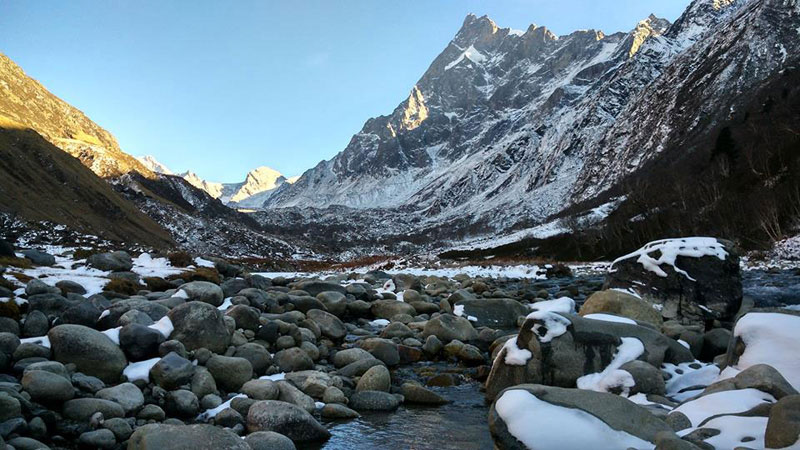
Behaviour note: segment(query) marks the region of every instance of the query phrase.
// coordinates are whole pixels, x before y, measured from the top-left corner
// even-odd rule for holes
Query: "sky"
[[[532,22],[562,35],[578,29],[598,29],[608,33],[629,30],[651,13],[675,21],[690,0],[414,0],[392,1],[364,0],[238,0],[234,2],[198,0],[143,1],[99,0],[0,0],[0,50],[56,95],[84,112],[116,137],[125,152],[135,155],[152,155],[176,172],[190,169],[210,181],[240,182],[250,169],[266,164],[288,176],[297,175],[344,149],[368,118],[389,113],[405,98],[417,80],[458,31],[467,13],[490,16],[499,26],[525,30]]]

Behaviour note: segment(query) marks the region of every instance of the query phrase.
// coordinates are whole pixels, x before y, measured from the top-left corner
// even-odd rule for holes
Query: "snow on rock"
[[[163,335],[165,339],[169,339],[170,335],[174,329],[173,323],[169,317],[165,315],[165,316],[160,319],[148,327],[159,331]]]
[[[777,400],[771,395],[752,388],[747,389],[724,391],[712,393],[684,403],[673,410],[685,414],[692,424],[693,427],[698,427],[707,419],[713,416],[739,413],[747,411],[763,403],[773,403]]]
[[[50,342],[48,336],[40,336],[38,337],[34,337],[24,338],[20,339],[20,344],[27,343],[37,344],[50,349]]]
[[[510,365],[525,366],[532,356],[530,351],[526,349],[521,349],[518,347],[517,336],[507,340],[503,347],[506,351],[504,360],[505,364]]]
[[[390,321],[386,319],[377,319],[372,321],[371,322],[370,320],[369,325],[377,328],[381,328],[385,327],[389,325]]]
[[[225,311],[230,307],[233,305],[231,301],[231,297],[227,297],[220,306],[217,307],[218,310]]]
[[[635,384],[632,374],[619,368],[626,363],[634,360],[644,353],[644,345],[639,339],[631,337],[622,337],[621,342],[613,359],[609,364],[602,372],[589,374],[583,376],[577,379],[577,387],[580,389],[597,391],[598,392],[609,392],[615,388],[620,388],[625,396]]]
[[[566,333],[568,326],[572,324],[567,318],[557,313],[550,311],[536,311],[527,315],[525,319],[536,319],[545,323],[537,323],[533,325],[532,330],[538,337],[539,341],[543,343],[549,342],[553,339]]]
[[[157,357],[147,360],[129,363],[123,371],[123,375],[127,377],[128,381],[132,382],[138,380],[142,380],[149,383],[149,373],[152,368],[161,358]]]
[[[119,346],[120,345],[119,338],[119,334],[122,327],[115,327],[117,328],[113,328],[106,330],[100,332],[104,334],[112,340],[115,344]]]
[[[229,407],[233,399],[238,398],[247,398],[247,395],[240,393],[233,396],[233,397],[214,408],[209,409],[198,415],[197,420],[201,422],[205,422],[209,419],[213,418],[218,414],[225,409]]]
[[[537,302],[528,306],[534,311],[543,311],[556,312],[568,314],[575,312],[575,301],[568,297],[561,297],[556,299]]]
[[[445,71],[452,69],[460,63],[465,59],[478,64],[482,63],[486,61],[486,56],[481,53],[471,44],[457,59],[445,66]]]
[[[677,402],[681,402],[691,398],[699,394],[709,385],[716,381],[720,373],[719,368],[715,365],[694,361],[677,365],[669,363],[663,363],[662,369],[669,377],[666,381],[666,393],[667,397]]]
[[[540,400],[528,391],[516,389],[511,389],[502,394],[495,404],[495,409],[511,434],[529,448],[582,448],[599,450],[627,448],[653,448],[652,444],[628,433],[610,428],[607,424],[591,414],[578,409],[562,407]]]
[[[469,315],[465,316],[464,305],[455,305],[453,311],[454,315],[467,318],[470,321],[476,322],[478,321],[477,317]]]
[[[710,428],[720,430],[720,434],[703,440],[717,449],[731,449],[744,447],[757,449],[766,447],[764,440],[768,417],[744,417],[738,416],[726,415],[720,417],[714,418],[703,424],[702,428]],[[684,436],[697,428],[690,428],[679,432],[679,435]],[[744,438],[756,438],[753,440],[743,441]]]
[[[258,378],[261,380],[266,380],[277,381],[284,380],[285,378],[285,374],[286,373],[282,372],[281,373],[270,375],[265,375]]]
[[[211,261],[198,257],[196,258],[195,259],[195,265],[198,267],[206,267],[211,268],[215,267],[215,264]]]
[[[675,265],[677,256],[698,258],[706,256],[714,256],[724,261],[728,254],[723,244],[714,238],[704,237],[691,237],[678,239],[667,239],[650,242],[640,249],[617,259],[612,263],[612,269],[617,262],[637,257],[636,261],[642,265],[644,269],[655,273],[661,277],[668,277],[667,273],[662,270],[661,265],[665,264],[673,267],[674,271],[683,275],[690,280],[695,281],[689,274]],[[654,258],[651,254],[658,252],[658,257]]]
[[[592,314],[586,314],[583,318],[610,322],[623,323],[637,325],[636,321],[628,318],[609,314],[597,313]]]
[[[800,390],[800,331],[800,317],[788,314],[774,313],[750,312],[741,317],[736,323],[733,335],[743,341],[745,345],[745,350],[736,364],[720,376],[720,380],[735,375],[740,371],[757,364],[767,364],[776,369],[795,389]]]

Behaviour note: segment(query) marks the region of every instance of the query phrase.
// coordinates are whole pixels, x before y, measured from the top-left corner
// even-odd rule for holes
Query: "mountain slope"
[[[49,92],[45,87],[28,75],[4,54],[0,53],[0,113],[14,121],[36,131],[57,147],[77,158],[97,175],[105,178],[118,176],[133,170],[151,177],[153,173],[133,157],[123,152],[112,135],[92,121],[80,111]]]
[[[0,211],[14,214],[27,221],[49,221],[66,225],[76,230],[128,244],[137,243],[160,248],[171,247],[174,243],[168,233],[152,220],[114,192],[109,184],[96,176],[77,159],[63,152],[34,131],[21,124],[0,116]]]
[[[677,152],[684,135],[714,133],[714,124],[755,93],[766,80],[797,64],[798,5],[794,0],[695,0],[674,24],[651,16],[638,24],[631,32],[608,35],[590,30],[557,37],[542,27],[531,26],[524,34],[497,27],[489,18],[468,16],[462,28],[391,115],[370,119],[342,153],[305,173],[296,184],[281,186],[265,203],[270,208],[344,206],[363,209],[378,208],[401,210],[417,218],[416,232],[446,227],[455,241],[532,230],[566,212],[596,224],[625,202],[631,191],[615,187],[665,157],[667,147]],[[542,235],[569,228],[548,225],[537,228]]]

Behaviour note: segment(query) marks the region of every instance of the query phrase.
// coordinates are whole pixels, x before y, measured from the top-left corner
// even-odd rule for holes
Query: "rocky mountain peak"
[[[150,170],[154,172],[159,174],[170,175],[175,175],[168,167],[157,160],[154,156],[150,155],[146,155],[144,156],[136,157],[137,160]]]
[[[671,24],[668,20],[656,17],[654,14],[650,14],[649,17],[639,22],[636,27],[632,32],[632,42],[628,54],[628,58],[632,57],[637,53],[644,42],[651,37],[663,35],[668,30]]]

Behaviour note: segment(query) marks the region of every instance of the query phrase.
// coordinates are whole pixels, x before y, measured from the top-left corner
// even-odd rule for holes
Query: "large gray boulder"
[[[116,386],[102,389],[95,394],[97,398],[113,401],[121,406],[124,410],[126,414],[133,412],[137,410],[144,405],[144,397],[140,389],[135,385],[131,383],[123,383]]]
[[[472,325],[467,319],[447,314],[443,314],[435,318],[428,320],[423,330],[423,337],[435,336],[443,342],[447,343],[453,340],[458,340],[464,342],[477,339],[478,333]]]
[[[236,392],[247,382],[252,378],[253,371],[251,363],[245,358],[214,355],[206,363],[207,368],[214,378],[217,385],[227,392]]]
[[[711,320],[732,321],[740,307],[743,295],[738,250],[731,242],[711,239],[686,238],[652,242],[631,255],[616,260],[607,276],[604,289],[618,288],[635,292],[645,300],[661,305],[661,314],[665,320],[675,320],[688,325],[703,325]],[[671,253],[678,252],[673,265],[659,260],[664,252]],[[699,257],[683,256],[692,252],[708,255]],[[650,264],[639,263],[639,258],[645,258]]]
[[[96,330],[80,325],[60,325],[51,329],[47,334],[50,341],[54,359],[65,364],[72,363],[76,365],[77,370],[85,374],[97,377],[107,383],[113,383],[118,382],[123,370],[127,366],[127,361],[123,352],[108,336]]]
[[[133,265],[131,257],[128,253],[121,251],[115,251],[117,252],[105,253],[101,253],[90,256],[87,261],[87,265],[104,271],[123,272],[132,270]]]
[[[62,402],[74,398],[74,389],[69,379],[57,374],[43,370],[32,370],[26,371],[21,381],[22,388],[31,395],[31,399],[38,402],[45,403]]]
[[[162,449],[181,450],[225,449],[230,450],[251,450],[250,446],[238,436],[232,432],[223,428],[205,424],[185,425],[149,424],[136,429],[131,436],[127,446],[127,450],[158,450]]]
[[[230,343],[231,335],[225,323],[223,313],[210,304],[197,301],[192,301],[178,306],[169,311],[168,315],[175,328],[169,338],[182,342],[188,351],[200,348],[206,348],[216,353],[224,353]]]
[[[371,308],[371,313],[377,318],[390,319],[399,314],[406,314],[412,316],[412,317],[416,315],[416,311],[413,306],[407,303],[395,300],[379,300],[372,303]]]
[[[224,299],[224,295],[221,287],[213,283],[206,281],[193,281],[180,286],[178,290],[182,290],[187,294],[188,299],[207,303],[216,307],[221,305]]]
[[[56,261],[54,256],[45,252],[33,249],[29,249],[27,250],[22,250],[21,252],[26,259],[30,260],[33,264],[41,266],[50,266],[54,265]]]
[[[342,294],[346,294],[346,288],[338,283],[327,282],[323,281],[312,280],[310,281],[302,281],[294,284],[294,289],[304,291],[312,296],[316,296],[321,293],[328,291],[337,292]]]
[[[464,307],[464,315],[473,317],[478,320],[473,322],[474,327],[509,328],[516,327],[519,316],[526,316],[530,311],[528,308],[517,301],[512,299],[502,298],[476,298],[457,301],[456,306],[460,305]]]
[[[522,420],[519,415],[540,412],[549,405],[566,409],[570,411],[577,410],[588,414],[601,421],[612,430],[625,433],[634,438],[645,442],[651,448],[655,447],[657,434],[661,440],[664,433],[674,436],[674,432],[668,424],[638,405],[618,395],[587,390],[571,389],[529,384],[522,384],[502,391],[492,405],[489,414],[489,427],[497,448],[503,450],[529,448],[508,431],[507,421]],[[556,437],[561,448],[588,448],[581,433],[572,433],[568,422],[562,424],[563,428],[541,427],[534,421],[528,425],[538,429],[541,434]],[[631,445],[621,445],[622,449]]]
[[[525,321],[517,338],[516,346],[520,349],[530,351],[531,357],[524,364],[518,365],[514,362],[506,363],[507,348],[501,349],[494,360],[486,385],[486,397],[491,400],[503,389],[519,384],[541,384],[570,388],[576,387],[576,380],[585,374],[602,372],[610,363],[624,336],[640,339],[644,347],[644,353],[638,358],[658,368],[665,362],[676,364],[695,360],[690,351],[679,343],[648,327],[624,323],[587,319],[577,315],[549,313],[555,315],[546,319],[530,318]],[[564,327],[561,333],[553,333],[555,320],[562,323]]]
[[[88,422],[93,415],[98,412],[102,413],[105,419],[125,416],[125,410],[117,403],[109,400],[94,398],[77,398],[65,402],[62,409],[62,414],[69,419],[80,422]]]
[[[335,315],[328,312],[316,309],[312,309],[306,313],[307,317],[315,323],[316,323],[323,335],[333,340],[339,340],[345,337],[347,333],[347,330],[343,322]]]
[[[307,442],[324,440],[330,438],[330,432],[323,426],[310,414],[304,410],[292,404],[280,401],[271,400],[257,401],[250,407],[247,417],[247,428],[248,432],[271,431],[282,434],[295,442]]]

